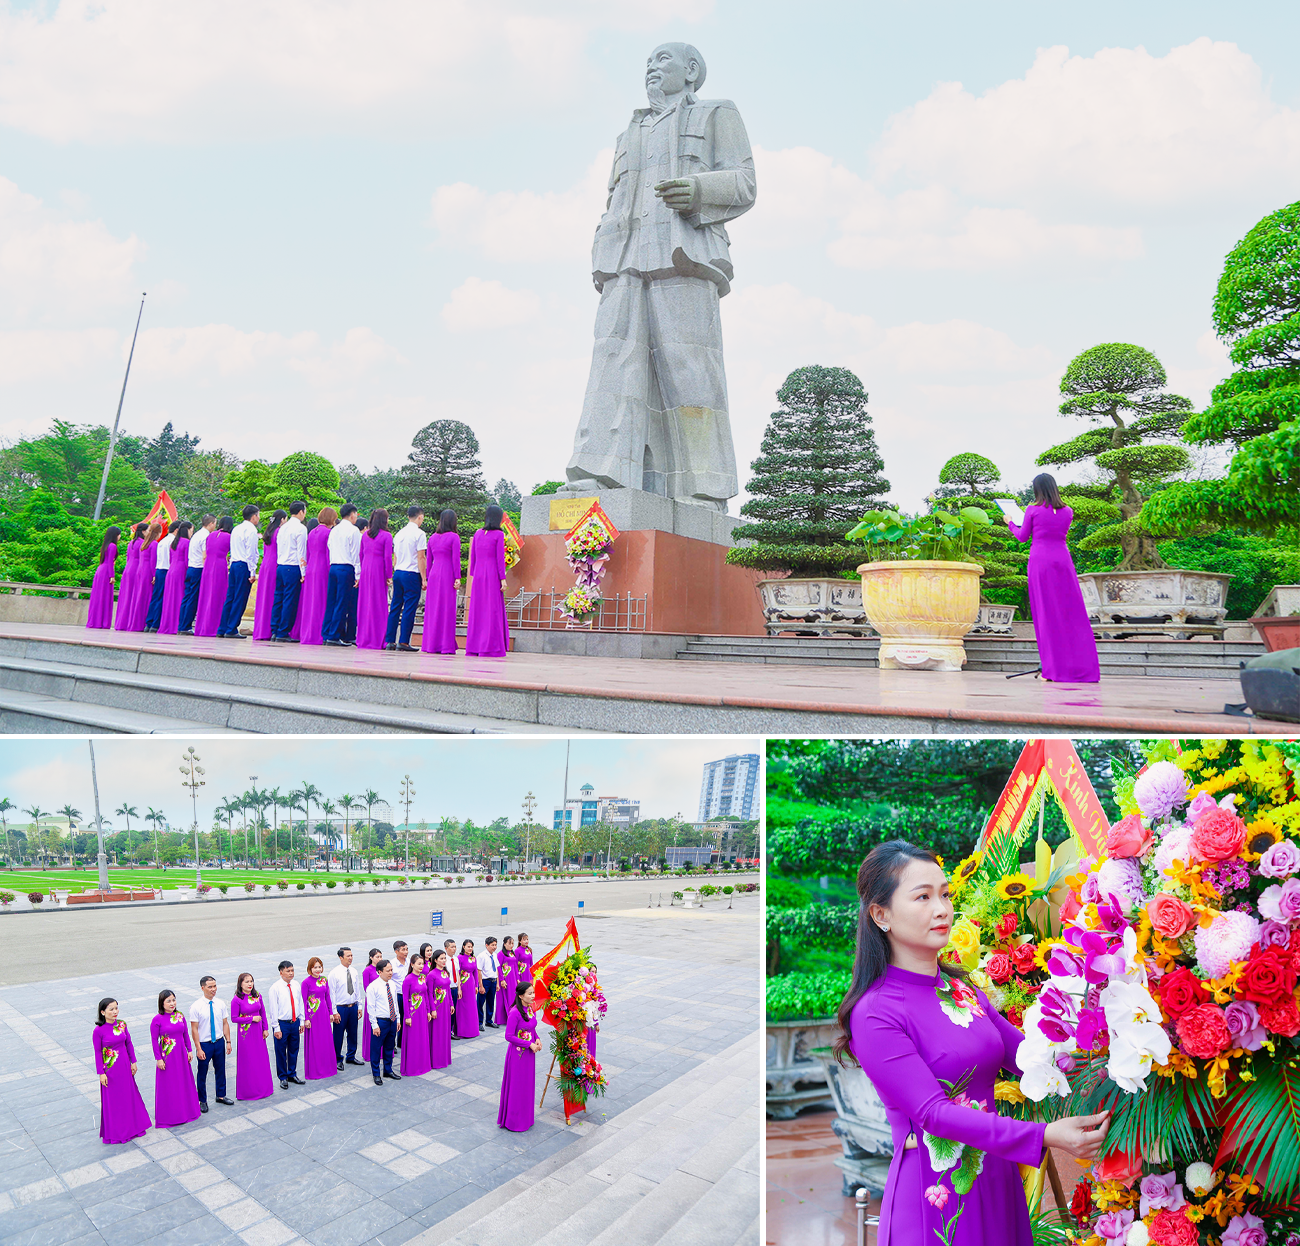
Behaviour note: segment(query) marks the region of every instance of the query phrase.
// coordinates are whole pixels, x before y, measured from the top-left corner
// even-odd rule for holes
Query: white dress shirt
[[[163,572],[167,571],[169,567],[170,549],[172,542],[169,540],[161,540],[156,543],[158,547],[157,561],[156,566],[156,572]]]
[[[353,566],[355,575],[359,578],[360,564],[359,552],[361,541],[361,532],[354,524],[346,520],[341,520],[330,531],[327,543],[330,564],[349,564]]]
[[[452,979],[452,987],[458,987],[462,979],[458,957],[459,954],[455,952],[448,953],[448,972]]]
[[[231,537],[230,562],[243,561],[248,565],[250,573],[256,569],[259,557],[259,536],[257,528],[251,521],[245,520],[234,528]]]
[[[427,549],[428,536],[418,524],[409,523],[394,536],[394,571],[419,572],[418,553]]]
[[[306,566],[306,539],[307,535],[305,525],[295,516],[285,521],[277,532],[277,561],[279,566],[297,565],[301,568]]]
[[[401,1014],[398,1002],[402,995],[395,978],[386,983],[382,978],[377,978],[366,988],[365,995],[367,1012],[371,1022],[389,1018],[400,1019]],[[390,990],[391,992],[391,1013],[390,1010]]]
[[[300,985],[296,978],[287,983],[282,978],[278,978],[265,995],[267,1015],[274,1029],[281,1020],[291,1020],[291,1012],[300,1022],[303,1018],[304,1011]]]
[[[228,1004],[217,996],[211,1001],[201,996],[190,1007],[188,1015],[190,1021],[198,1025],[199,1042],[224,1041],[223,1022],[230,1017]]]
[[[336,1009],[340,1006],[355,1004],[360,1002],[360,987],[361,973],[355,965],[346,967],[340,964],[330,971],[327,977],[330,990],[331,1001]],[[348,978],[351,974],[352,988],[348,988]]]
[[[392,982],[395,990],[399,995],[405,978],[410,971],[410,960],[409,955],[406,962],[399,964],[395,955],[389,959],[392,967]]]
[[[497,953],[480,952],[476,957],[481,980],[497,978],[498,974]]]
[[[205,528],[199,527],[193,532],[188,549],[188,567],[193,568],[200,568],[204,565],[207,539],[212,534]]]

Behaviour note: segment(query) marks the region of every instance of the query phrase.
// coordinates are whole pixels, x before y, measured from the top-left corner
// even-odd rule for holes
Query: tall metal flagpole
[[[142,298],[125,372],[123,385],[113,426],[110,435],[110,439],[93,518],[96,523],[100,520],[120,419],[130,369],[137,338],[146,295],[142,293]]]
[[[90,756],[98,849],[98,887],[101,892],[106,892],[110,891],[107,872],[107,860],[104,848],[103,830],[98,793],[96,767],[93,746],[93,742],[87,740]]]

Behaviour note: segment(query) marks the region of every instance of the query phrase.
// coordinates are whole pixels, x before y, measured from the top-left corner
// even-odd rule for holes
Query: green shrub
[[[777,876],[768,879],[768,903],[770,907],[789,908],[804,907],[812,902],[811,892],[799,883]]]
[[[305,883],[299,881],[296,885],[296,889],[300,891],[305,890]]]
[[[334,889],[337,884],[335,880],[328,880],[325,885],[326,885],[327,889]]]
[[[732,885],[725,885],[722,889],[723,894],[728,895],[728,896],[732,895],[735,889]]]
[[[780,975],[766,979],[766,1014],[769,1021],[801,1019],[822,1019],[835,1017],[851,982],[851,972],[847,971]]]
[[[768,940],[780,939],[787,943],[846,946],[851,947],[855,944],[859,906],[821,904],[792,908],[769,908],[766,921]]]

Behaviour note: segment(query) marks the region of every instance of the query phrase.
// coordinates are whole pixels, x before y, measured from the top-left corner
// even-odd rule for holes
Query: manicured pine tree
[[[1009,492],[994,489],[1001,479],[1000,470],[993,461],[976,453],[968,452],[952,456],[939,471],[940,487],[931,498],[945,509],[954,510],[968,505],[980,507],[988,514],[994,525],[989,544],[972,551],[970,558],[985,567],[980,583],[981,600],[988,602],[1018,606],[1023,615],[1028,615],[1027,572],[1028,548],[1017,541],[1006,527],[1005,515],[994,499],[1013,497]]]
[[[490,500],[480,461],[480,445],[471,428],[462,422],[446,419],[434,421],[423,428],[413,438],[412,449],[402,470],[402,486],[409,497],[409,504],[421,504],[429,521],[434,520],[441,509],[450,508],[457,512],[463,526],[481,523],[481,510]]]

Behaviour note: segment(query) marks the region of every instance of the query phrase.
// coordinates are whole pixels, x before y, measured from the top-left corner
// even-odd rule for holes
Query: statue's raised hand
[[[688,214],[697,210],[699,197],[698,179],[692,176],[664,181],[654,185],[654,192],[673,210],[683,214]]]

